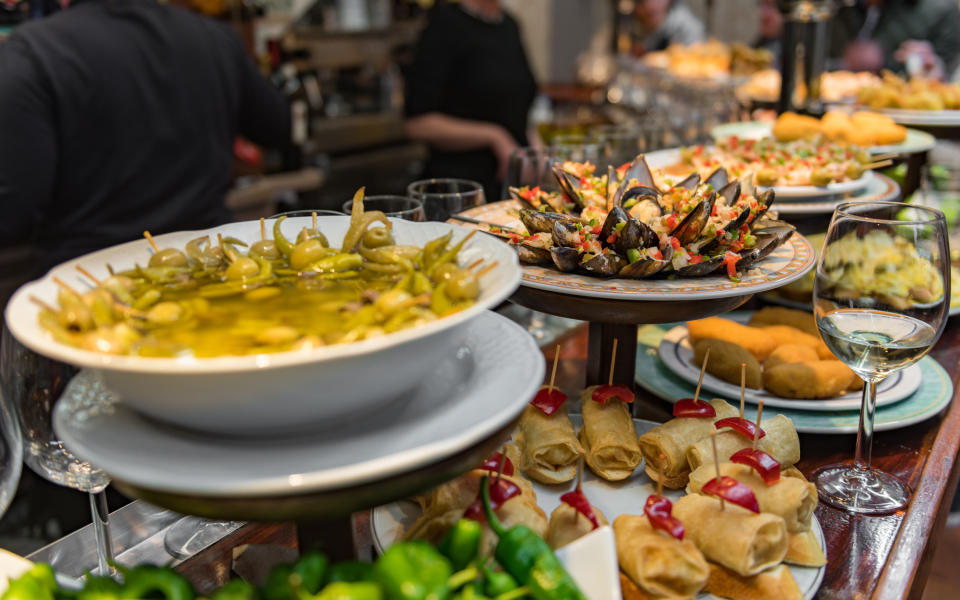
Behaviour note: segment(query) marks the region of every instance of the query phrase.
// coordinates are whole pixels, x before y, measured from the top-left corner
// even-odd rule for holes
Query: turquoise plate
[[[891,405],[877,408],[875,427],[876,431],[892,430],[909,426],[927,419],[937,414],[949,404],[953,396],[953,385],[947,373],[933,358],[925,357],[918,363],[922,370],[922,382],[919,389],[906,399]],[[666,332],[681,323],[641,326],[639,330],[635,380],[638,385],[649,392],[672,403],[680,399],[694,396],[695,386],[675,375],[658,358],[658,347]],[[777,408],[772,410],[791,418],[798,432],[830,434],[857,433],[860,411],[803,411]],[[746,405],[744,417],[754,420],[757,408]]]

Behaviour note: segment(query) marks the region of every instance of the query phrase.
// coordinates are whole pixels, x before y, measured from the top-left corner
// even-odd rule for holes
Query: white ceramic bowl
[[[80,264],[97,277],[106,277],[108,263],[118,270],[147,263],[152,252],[144,239],[101,250],[61,264],[40,279],[22,286],[9,301],[4,317],[11,332],[23,345],[49,358],[100,372],[106,385],[133,408],[156,419],[195,429],[226,434],[267,435],[303,429],[322,421],[360,417],[366,411],[383,408],[423,379],[452,344],[451,334],[459,326],[506,299],[519,285],[520,270],[515,253],[505,244],[487,235],[476,235],[459,254],[460,265],[466,265],[481,257],[498,265],[481,279],[481,295],[472,307],[427,324],[367,340],[292,352],[209,358],[149,358],[100,354],[59,343],[37,323],[38,307],[30,301],[31,295],[54,305],[58,288],[52,279],[56,276],[78,289],[86,289],[91,285],[75,268]],[[398,243],[421,245],[452,230],[454,244],[471,230],[443,223],[421,223],[393,220],[393,232]],[[182,247],[190,240],[206,234],[232,236],[251,243],[259,238],[259,221],[230,224],[207,231],[178,232],[155,237],[159,247]],[[318,227],[336,247],[348,229],[349,217],[320,216]],[[285,220],[284,229],[288,236],[310,223],[308,218]]]

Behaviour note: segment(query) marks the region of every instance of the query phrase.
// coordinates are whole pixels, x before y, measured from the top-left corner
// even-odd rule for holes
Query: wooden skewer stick
[[[39,298],[33,295],[29,296],[29,300],[41,308],[55,314],[58,312],[55,308]]]
[[[553,364],[552,369],[550,380],[548,387],[549,392],[552,393],[554,387],[555,379],[560,351],[560,345],[557,343],[555,356]]]
[[[881,168],[889,166],[894,162],[888,159],[889,160],[883,160],[865,164],[861,166],[866,170],[867,169],[874,169]]]
[[[236,256],[232,252],[224,248],[224,243],[222,233],[217,234],[218,243],[221,249],[230,261],[231,262],[236,262]]]
[[[314,232],[316,232],[317,226],[317,214],[316,210],[311,212],[312,222],[312,228]]]
[[[148,241],[156,253],[160,251],[158,246],[149,231],[145,230],[143,233],[143,235]]]
[[[84,275],[91,280],[97,285],[101,285],[101,281],[81,265],[77,265],[76,268],[80,273]]]
[[[658,472],[657,491],[657,496],[662,497],[663,487],[663,463],[666,457],[663,453],[660,453],[658,457],[657,474]]]
[[[758,411],[756,419],[755,427],[755,431],[752,444],[752,447],[754,451],[757,449],[759,439],[760,423],[762,418],[763,406],[763,401],[761,397],[758,403]]]
[[[108,272],[111,276],[115,276],[115,271],[111,264],[110,263],[106,263],[106,268]]]
[[[476,278],[478,279],[482,277],[486,274],[494,269],[498,266],[498,262],[494,261],[476,273]]]
[[[740,419],[744,418],[745,387],[745,370],[746,366],[745,363],[741,363],[741,378],[740,401],[740,411],[739,415]]]
[[[260,221],[260,226],[261,240],[266,240],[266,232],[265,221],[263,217],[261,217],[259,221]]]
[[[483,263],[485,259],[481,257],[466,267],[466,270],[471,270],[475,268]]]
[[[614,338],[613,342],[610,366],[608,380],[608,385],[612,385],[617,351],[618,345],[618,338]]]
[[[578,459],[577,484],[575,488],[577,492],[582,492],[582,478],[584,466],[584,458],[581,454]],[[579,520],[581,515],[580,511],[575,509],[574,513],[575,515],[575,523]]]
[[[53,281],[60,287],[64,290],[78,296],[80,295],[79,293],[66,283],[57,277],[52,277]]]
[[[716,474],[716,478],[719,480],[721,477],[720,467],[719,465],[718,454],[715,436],[716,436],[716,431],[710,431],[710,436],[715,467]],[[721,510],[723,510],[725,506],[725,503],[722,497],[720,497],[721,506]]]
[[[708,361],[711,348],[709,346],[705,353],[699,376],[694,398],[694,404],[698,401],[699,394],[701,387],[706,367]]]
[[[898,153],[893,152],[889,153],[885,153],[871,154],[870,158],[875,162],[880,161],[889,160],[897,158],[900,156]]]
[[[462,243],[461,248],[466,244],[466,242],[470,240],[473,236],[477,234],[479,230],[475,229],[472,229],[470,233],[467,234],[464,238],[461,243]]]

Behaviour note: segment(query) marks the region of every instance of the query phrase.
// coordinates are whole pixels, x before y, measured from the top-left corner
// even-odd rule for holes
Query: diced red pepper
[[[593,401],[604,404],[611,398],[616,398],[625,403],[632,403],[634,400],[634,393],[628,386],[618,384],[612,385],[602,385],[597,387],[593,392],[591,397]]]
[[[715,408],[709,403],[702,401],[696,401],[690,398],[680,400],[673,405],[673,416],[678,417],[707,418],[716,418]]]
[[[615,234],[611,234],[607,236],[606,241],[608,244],[612,244],[616,241],[617,237]]]
[[[579,182],[581,187],[583,188],[588,186],[588,179],[585,177],[581,177]]]
[[[589,231],[594,235],[598,235],[600,234],[602,230],[602,226],[600,225],[596,225]]]
[[[741,258],[739,254],[727,251],[724,256],[723,261],[727,271],[728,277],[733,280],[737,279],[737,275],[736,266]]]
[[[718,237],[720,237],[724,235],[725,234],[725,230],[721,228],[717,228],[715,232],[715,236]]]
[[[560,498],[561,501],[571,506],[587,518],[592,524],[594,529],[599,528],[599,523],[592,507],[585,495],[579,488],[564,494]]]
[[[489,482],[490,500],[492,509],[496,510],[510,499],[520,494],[521,490],[517,485],[505,479],[499,478]],[[465,511],[463,517],[481,522],[485,522],[486,517],[484,513],[482,500],[479,494],[477,498]]]
[[[674,538],[680,540],[684,539],[685,529],[682,523],[677,519],[672,516],[672,503],[664,497],[653,494],[647,498],[644,508],[644,513],[653,528],[660,529],[664,531]]]
[[[488,458],[477,467],[479,469],[497,473],[499,469],[501,457],[503,458],[503,468],[502,473],[505,475],[510,476],[514,475],[515,471],[514,466],[508,457],[502,456],[502,453],[496,452]]]
[[[780,478],[781,466],[779,462],[769,454],[759,449],[748,448],[744,448],[732,455],[730,459],[733,463],[743,464],[752,467],[763,479],[767,486],[772,485],[778,482]]]
[[[662,260],[662,254],[659,248],[655,248],[648,253],[648,254],[657,260]]]
[[[667,216],[665,222],[667,226],[672,231],[676,226],[678,222],[677,216],[675,213],[671,213],[671,214]]]
[[[765,433],[761,428],[757,435],[757,426],[751,421],[738,417],[729,417],[715,421],[715,429],[720,429],[728,427],[747,438],[753,440],[755,436],[759,439],[764,437]]]
[[[760,512],[758,503],[754,494],[750,487],[742,483],[731,477],[725,476],[713,479],[706,483],[701,489],[704,494],[715,495],[727,501],[756,513]]]
[[[675,249],[680,249],[681,245],[678,239],[674,237],[669,237],[671,246]]]
[[[509,234],[510,239],[513,244],[518,244],[520,240],[520,236],[517,234]]]
[[[539,390],[530,404],[537,408],[546,415],[549,416],[556,412],[563,404],[567,398],[565,394],[556,389],[551,390],[545,386],[543,389]]]
[[[629,168],[631,163],[627,162],[629,163],[625,163],[616,169],[618,177],[622,179],[623,178],[625,173],[628,169]]]
[[[702,263],[703,259],[704,258],[700,255],[696,254],[695,255],[691,255],[688,260],[689,264],[695,265],[698,264]]]
[[[742,240],[739,239],[735,241],[730,245],[730,250],[734,252],[738,252],[743,249],[744,244],[743,244]]]

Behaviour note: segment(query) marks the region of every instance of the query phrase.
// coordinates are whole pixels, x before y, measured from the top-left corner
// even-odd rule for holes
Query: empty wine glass
[[[4,514],[9,506],[16,492],[22,469],[22,437],[16,418],[16,413],[7,396],[0,388],[0,515]]]
[[[830,350],[865,381],[854,462],[824,467],[816,477],[820,499],[838,508],[851,512],[869,514],[889,513],[905,506],[909,500],[908,486],[895,477],[870,466],[877,386],[889,374],[912,365],[927,353],[942,333],[948,316],[950,291],[949,252],[944,214],[937,210],[894,202],[851,202],[838,205],[833,215],[817,267],[814,290],[815,317],[822,337]]]
[[[416,199],[397,195],[375,195],[364,197],[363,202],[364,209],[370,211],[381,211],[388,217],[417,222],[422,222],[427,220],[422,202]],[[342,207],[343,213],[350,214],[353,206],[353,199],[345,202]]]
[[[3,394],[12,406],[22,436],[23,460],[38,475],[56,484],[88,492],[98,559],[97,573],[112,574],[113,553],[108,520],[109,513],[104,490],[110,482],[109,476],[96,467],[72,454],[57,437],[51,425],[51,417],[54,406],[77,370],[69,365],[43,357],[20,344],[4,326],[0,346],[0,372]]]
[[[485,202],[483,187],[478,182],[462,179],[443,178],[445,179],[430,179],[416,181],[408,185],[407,191],[408,196],[421,202],[428,221],[446,221],[450,216],[469,208],[479,206]]]

